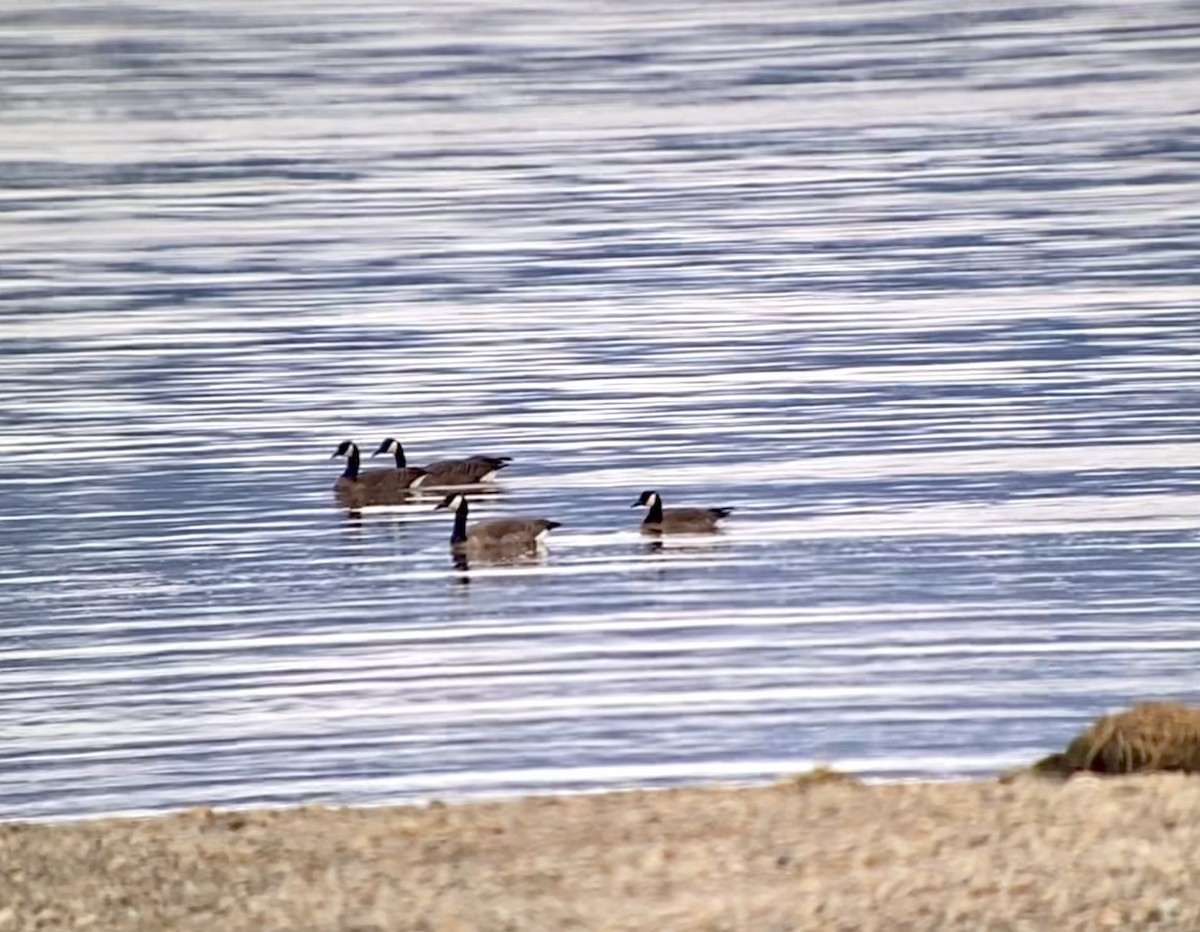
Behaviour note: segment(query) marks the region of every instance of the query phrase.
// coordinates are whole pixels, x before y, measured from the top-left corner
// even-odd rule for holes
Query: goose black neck
[[[467,538],[467,531],[466,531],[468,512],[468,506],[467,502],[464,498],[456,510],[454,526],[451,537],[451,544],[463,543]]]
[[[347,464],[343,476],[349,480],[356,480],[359,471],[360,461],[360,455],[358,449],[352,447],[347,455]]]
[[[397,442],[394,455],[397,468],[399,469],[403,469],[407,468],[406,456],[402,446]]]
[[[646,517],[643,523],[652,524],[662,523],[663,517],[663,510],[661,500],[656,496],[650,506]]]

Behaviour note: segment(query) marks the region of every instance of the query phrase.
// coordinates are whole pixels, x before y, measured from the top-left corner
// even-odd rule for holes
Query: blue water
[[[767,780],[824,762],[874,778],[982,776],[1046,753],[1097,714],[1142,698],[1200,698],[1200,64],[1194,4],[993,4],[974,12],[944,2],[580,4],[543,0],[510,9],[473,0],[433,5],[211,1],[192,11],[133,3],[8,3],[0,18],[0,818],[53,817],[214,805],[381,802],[717,780]],[[372,450],[385,435],[401,437],[414,463],[480,451],[515,457],[472,515],[528,514],[562,521],[540,561],[456,569],[436,497],[348,516],[333,503],[334,447],[347,437]],[[670,504],[734,506],[723,534],[653,545],[639,534],[633,500],[652,487]]]

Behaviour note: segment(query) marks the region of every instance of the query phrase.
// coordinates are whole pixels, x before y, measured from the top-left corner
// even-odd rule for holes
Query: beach
[[[763,787],[710,787],[375,808],[325,808],[225,811],[198,808],[157,817],[0,825],[0,930],[50,929],[155,930],[561,930],[973,930],[1200,929],[1200,781],[1173,773],[1121,778],[1078,776],[1068,781],[1022,776],[1011,781],[864,784],[826,772]]]

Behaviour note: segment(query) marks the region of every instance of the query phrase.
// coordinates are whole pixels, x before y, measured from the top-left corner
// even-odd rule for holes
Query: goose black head
[[[358,452],[356,444],[350,440],[346,440],[340,443],[335,453],[329,458],[348,457]]]
[[[385,454],[394,455],[402,449],[400,443],[395,439],[390,437],[385,439],[380,443],[379,448],[371,455],[373,457]]]
[[[465,496],[459,493],[452,493],[447,495],[443,501],[436,506],[434,510],[441,510],[445,509],[449,510],[458,511],[466,502]]]
[[[660,501],[658,493],[653,490],[642,491],[639,500],[630,507],[652,507]]]

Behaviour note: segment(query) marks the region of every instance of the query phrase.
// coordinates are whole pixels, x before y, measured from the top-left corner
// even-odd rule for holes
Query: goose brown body
[[[727,517],[734,509],[727,507],[683,507],[663,508],[661,497],[655,490],[649,490],[642,493],[639,500],[630,507],[645,507],[649,510],[641,526],[642,533],[652,534],[673,533],[712,533],[719,530],[718,522]]]
[[[356,444],[348,440],[341,443],[332,458],[345,457],[347,461],[345,470],[334,483],[333,489],[337,500],[343,507],[358,508],[370,505],[386,505],[403,503],[409,498],[409,489],[424,482],[425,471],[417,468],[385,468],[360,470],[360,453]]]
[[[426,487],[446,487],[464,485],[475,485],[489,480],[501,469],[506,467],[511,461],[511,456],[472,455],[464,458],[440,460],[422,467],[425,477],[420,484]],[[402,444],[394,438],[386,438],[373,455],[390,454],[395,457],[397,468],[402,469],[407,467],[407,460]]]
[[[447,509],[455,512],[455,521],[450,540],[451,550],[458,553],[521,552],[535,549],[548,533],[555,528],[560,527],[561,523],[547,519],[521,517],[489,519],[475,523],[468,528],[467,521],[469,507],[466,497],[460,494],[450,494],[434,510]]]

